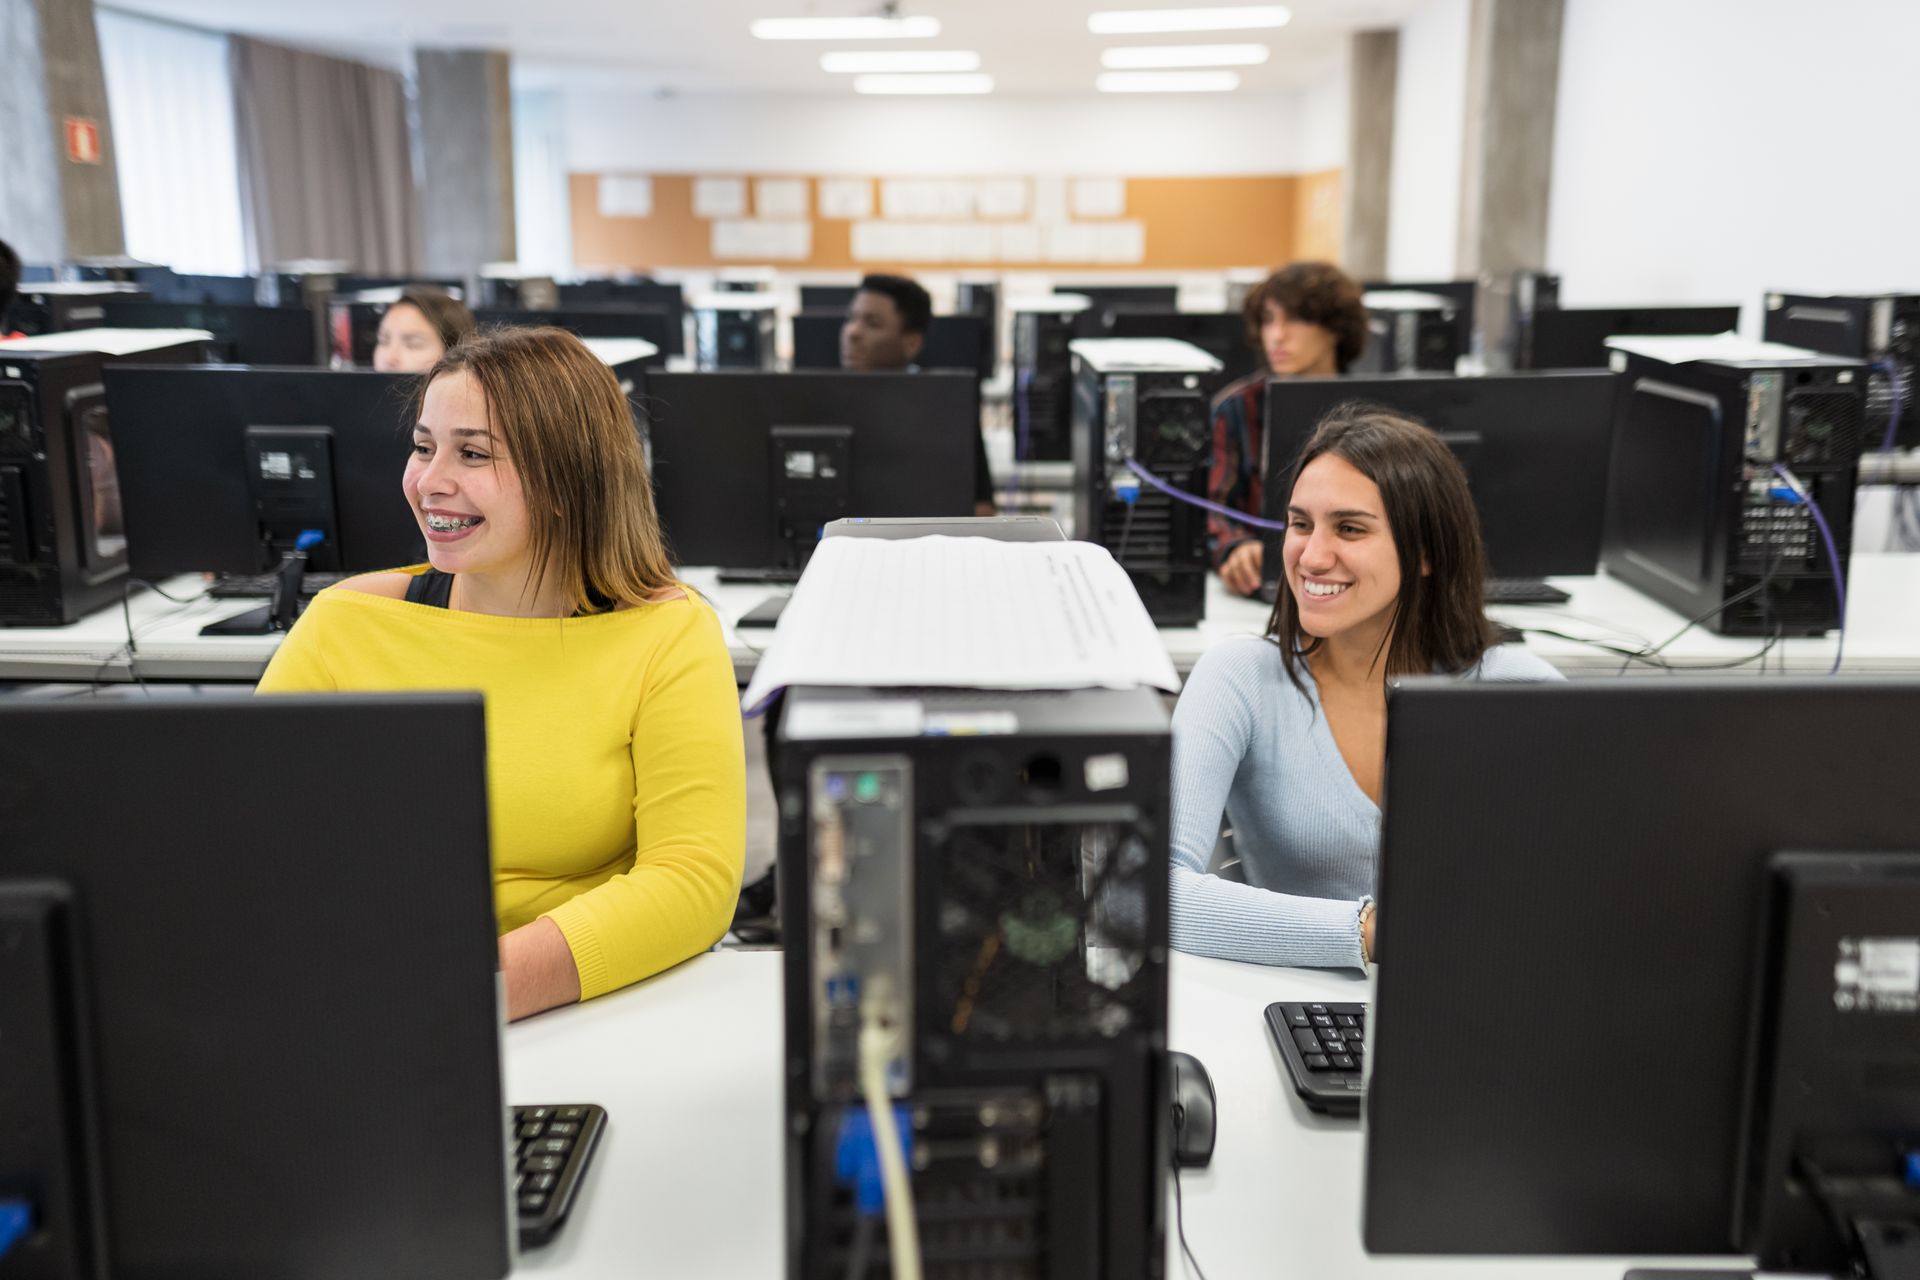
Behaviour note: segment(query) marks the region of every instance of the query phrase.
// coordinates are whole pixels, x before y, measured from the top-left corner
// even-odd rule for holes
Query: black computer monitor
[[[142,329],[203,329],[213,334],[211,357],[224,363],[294,366],[314,365],[312,312],[303,306],[269,307],[251,304],[178,303],[109,298],[102,301],[103,327]]]
[[[251,575],[274,569],[304,529],[320,529],[327,539],[309,553],[309,567],[318,571],[373,571],[424,561],[424,543],[400,484],[410,448],[412,376],[371,372],[220,367],[180,368],[109,366],[102,374],[114,428],[132,573],[149,581],[196,571]]]
[[[1377,945],[1380,961],[1367,1117],[1365,1243],[1377,1252],[1500,1254],[1758,1254],[1765,1271],[1848,1273],[1839,1220],[1855,1217],[1877,1196],[1882,1219],[1915,1221],[1920,1188],[1901,1185],[1901,1160],[1920,1140],[1920,809],[1913,802],[1914,724],[1920,724],[1920,680],[1727,681],[1702,679],[1517,685],[1416,681],[1390,693]]]
[[[562,308],[591,307],[637,307],[658,309],[666,312],[669,320],[669,344],[665,353],[674,356],[684,354],[684,328],[687,306],[684,292],[681,285],[641,278],[630,280],[596,279],[556,285]]]
[[[6,1258],[8,1275],[500,1277],[511,1267],[506,1131],[499,1046],[496,928],[489,863],[483,708],[478,694],[57,702],[13,700],[0,710],[0,1126],[0,1196],[32,1199],[37,1227]]]
[[[981,378],[990,377],[992,366],[991,335],[987,318],[976,315],[932,316],[915,364],[921,369],[964,369]],[[801,311],[792,318],[793,360],[794,369],[836,369],[840,367],[839,337],[846,320],[845,312]]]
[[[647,424],[654,488],[669,547],[677,563],[752,570],[800,568],[827,521],[846,516],[967,516],[974,510],[979,395],[976,378],[957,372],[883,373],[715,371],[647,374],[641,404]]]
[[[847,320],[843,310],[803,310],[793,316],[791,322],[792,348],[792,368],[797,369],[831,370],[840,368],[839,335]]]
[[[1480,518],[1490,575],[1521,579],[1592,574],[1599,562],[1605,515],[1606,484],[1614,424],[1615,378],[1604,370],[1469,376],[1413,374],[1368,377],[1272,379],[1266,389],[1262,499],[1268,519],[1284,520],[1294,463],[1317,425],[1335,408],[1352,400],[1380,405],[1423,422],[1445,438],[1463,464]],[[1280,571],[1279,532],[1268,533],[1263,576],[1276,582]]]
[[[1264,367],[1262,355],[1248,340],[1244,317],[1238,312],[1184,312],[1116,306],[1107,311],[1108,326],[1103,336],[1118,338],[1167,338],[1188,342],[1220,360],[1223,367],[1219,379],[1223,385],[1249,375]]]
[[[1516,367],[1534,369],[1605,368],[1608,364],[1607,338],[1624,335],[1673,335],[1716,334],[1738,329],[1740,310],[1739,306],[1688,306],[1546,308],[1534,311],[1516,360]]]
[[[440,289],[457,298],[464,297],[467,283],[463,278],[441,277],[370,275],[343,275],[338,278],[335,289],[336,294],[356,294],[370,291],[396,289],[412,286],[423,286]]]
[[[801,311],[836,311],[844,314],[859,291],[859,285],[802,285],[799,291]]]
[[[183,304],[252,305],[257,301],[259,282],[255,276],[240,276],[180,274],[163,268],[139,273],[135,277],[156,302]]]
[[[1111,309],[1126,307],[1142,310],[1177,311],[1177,285],[1138,284],[1134,285],[1096,285],[1092,286],[1058,285],[1056,291],[1062,294],[1083,296],[1089,299],[1091,305],[1074,316],[1074,337],[1108,337],[1106,313]]]
[[[667,312],[659,308],[632,306],[578,307],[554,310],[479,308],[473,312],[479,325],[528,326],[553,326],[568,330],[581,338],[637,338],[651,343],[657,350],[642,363],[650,367],[662,367],[670,354],[677,329]]]
[[[48,284],[22,285],[6,318],[11,326],[30,336],[100,327],[104,324],[104,302],[108,299],[123,301],[146,299],[148,295],[141,289],[109,284],[82,286],[53,282]]]
[[[1477,282],[1473,279],[1432,282],[1375,281],[1362,284],[1362,292],[1403,291],[1432,294],[1446,299],[1454,305],[1456,352],[1463,355],[1472,351],[1477,291]]]

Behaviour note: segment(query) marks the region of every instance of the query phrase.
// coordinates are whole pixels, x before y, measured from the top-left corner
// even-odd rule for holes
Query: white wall
[[[1455,277],[1458,255],[1458,233],[1466,103],[1470,0],[1432,0],[1400,27],[1389,199],[1388,276],[1397,280],[1447,280]]]
[[[1920,6],[1905,0],[1686,0],[1566,0],[1546,266],[1561,273],[1564,303],[1739,301],[1746,328],[1757,334],[1760,297],[1768,289],[1832,292],[1920,288],[1920,168],[1911,163],[1912,50],[1920,45]]]
[[[738,172],[969,176],[1047,174],[1117,174],[1129,176],[1182,176],[1301,172],[1302,94],[1153,95],[1043,98],[868,98],[687,95],[663,98],[642,94],[582,90],[564,94],[568,167],[574,171]]]
[[[1297,158],[1298,172],[1313,173],[1346,167],[1349,151],[1350,73],[1343,64],[1337,74],[1300,94],[1300,117]]]

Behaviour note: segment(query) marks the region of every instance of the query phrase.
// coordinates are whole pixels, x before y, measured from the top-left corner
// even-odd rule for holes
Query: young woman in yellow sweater
[[[558,328],[486,332],[452,349],[427,375],[402,488],[429,547],[430,564],[354,578],[318,595],[286,638],[259,684],[260,692],[480,689],[486,700],[493,875],[509,1016],[516,1018],[625,986],[704,950],[723,934],[737,900],[744,855],[744,754],[735,678],[717,618],[672,576],[630,410],[610,369]]]

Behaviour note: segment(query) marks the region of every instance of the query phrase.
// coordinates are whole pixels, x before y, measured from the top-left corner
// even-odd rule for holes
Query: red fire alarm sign
[[[65,134],[68,159],[75,163],[97,165],[102,162],[99,126],[95,120],[77,117],[67,117],[65,121]]]

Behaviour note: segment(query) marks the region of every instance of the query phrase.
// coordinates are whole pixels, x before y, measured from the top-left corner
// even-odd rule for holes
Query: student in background
[[[13,249],[4,241],[0,241],[0,342],[25,335],[10,331],[7,322],[8,313],[17,295],[22,269],[21,261]]]
[[[1266,368],[1226,387],[1215,399],[1213,419],[1213,461],[1210,495],[1214,501],[1255,516],[1263,514],[1260,475],[1265,386],[1268,377],[1323,376],[1345,373],[1365,348],[1368,318],[1358,284],[1335,265],[1302,261],[1277,271],[1248,295],[1244,307],[1248,339],[1262,354]],[[1263,576],[1263,545],[1258,531],[1215,513],[1208,516],[1209,552],[1227,588],[1242,596],[1257,593]]]
[[[414,285],[402,289],[398,300],[389,306],[381,318],[373,356],[373,366],[378,372],[403,373],[422,373],[432,369],[448,350],[474,333],[477,324],[470,310],[460,301],[432,286]]]
[[[1265,636],[1231,639],[1206,651],[1189,677],[1174,712],[1171,812],[1173,945],[1193,953],[1275,965],[1364,968],[1374,952],[1374,907],[1389,681],[1431,672],[1471,680],[1526,681],[1560,679],[1553,667],[1521,648],[1500,645],[1484,610],[1483,554],[1477,517],[1463,471],[1440,437],[1416,421],[1376,407],[1349,403],[1317,427],[1291,477],[1282,587]],[[1236,884],[1206,872],[1225,812],[1246,882]]]
[[[853,371],[915,371],[933,313],[930,296],[918,282],[904,276],[871,274],[863,278],[852,300],[840,336],[840,357],[842,368]],[[995,515],[991,473],[982,439],[976,433],[975,516]]]
[[[720,625],[711,608],[673,578],[630,409],[612,372],[570,334],[551,327],[484,332],[451,350],[424,377],[402,493],[428,545],[430,563],[351,579],[318,594],[281,645],[258,686],[261,693],[428,689],[481,690],[486,701],[492,868],[508,1014],[516,1018],[620,988],[708,949],[725,931],[739,895],[745,840],[744,754],[737,686]]]

